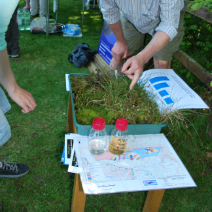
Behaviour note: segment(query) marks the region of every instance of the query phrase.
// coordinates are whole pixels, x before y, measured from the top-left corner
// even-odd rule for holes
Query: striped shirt
[[[177,34],[177,30],[179,23],[180,16],[180,12],[184,6],[184,0],[102,0],[101,5],[101,12],[102,10],[104,20],[109,24],[114,24],[120,20],[120,9],[124,15],[136,28],[136,29],[142,33],[148,33],[153,36],[158,31],[162,31],[168,35],[169,35],[171,41]]]

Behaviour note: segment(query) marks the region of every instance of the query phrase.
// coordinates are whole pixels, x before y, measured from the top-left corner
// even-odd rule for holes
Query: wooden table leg
[[[80,176],[79,174],[75,174],[74,183],[72,199],[71,212],[84,212],[85,205],[86,201],[86,196],[84,193],[81,182]],[[68,109],[67,120],[67,124],[66,131],[70,133],[77,133],[76,127],[73,122],[72,106],[71,101],[70,94],[69,96]]]
[[[67,123],[66,132],[69,133],[73,133],[74,131],[74,125],[73,120],[72,107],[71,102],[70,91],[69,93],[69,99],[68,104],[67,119]]]
[[[84,193],[81,182],[80,177],[80,175],[79,174],[75,174],[74,184],[73,193],[71,209],[71,212],[84,212],[85,205],[86,201],[86,195]]]
[[[155,190],[151,191],[148,191],[148,193],[145,203],[143,210],[143,212],[158,212],[165,190]]]
[[[207,131],[209,139],[211,139],[212,137],[212,115],[211,113],[209,120],[208,126],[207,127]]]

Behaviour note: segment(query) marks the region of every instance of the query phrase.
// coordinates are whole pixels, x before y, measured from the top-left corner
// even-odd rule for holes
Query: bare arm
[[[113,32],[114,36],[115,35],[117,43],[118,42],[122,42],[120,43],[126,44],[126,42],[124,38],[123,32],[122,29],[121,22],[119,19],[119,21],[113,24],[109,24],[110,27]]]
[[[4,50],[0,51],[0,82],[2,85],[7,91],[9,93],[15,90],[17,83],[16,85],[16,81],[10,67],[9,61],[6,48]]]
[[[128,50],[125,39],[123,33],[120,19],[119,21],[113,24],[109,24],[110,27],[113,32],[114,36],[115,34],[116,40],[117,41],[114,45],[111,51],[112,56],[117,60],[119,61],[120,60],[127,57]]]
[[[157,31],[153,38],[152,39],[149,43],[145,48],[145,49],[138,54],[139,57],[144,59],[144,62],[147,63],[153,56],[155,54],[159,51],[170,41],[170,37],[165,33],[161,31]]]
[[[132,57],[127,60],[123,66],[122,71],[122,72],[128,76],[132,81],[130,85],[130,90],[133,89],[134,86],[142,74],[143,72],[143,68],[144,64],[148,62],[154,54],[161,50],[170,40],[170,37],[165,33],[161,31],[157,31],[153,38],[152,39],[146,47],[139,53],[135,56]]]
[[[34,99],[30,93],[23,89],[19,87],[15,80],[14,76],[10,67],[9,61],[6,48],[4,50],[0,51],[0,82],[4,88],[5,88],[12,100],[16,102],[21,108],[22,106],[22,112],[25,113],[26,113],[32,110],[37,106]]]

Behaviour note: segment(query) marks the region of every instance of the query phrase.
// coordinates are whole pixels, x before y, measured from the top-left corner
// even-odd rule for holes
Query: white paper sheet
[[[199,96],[199,95],[190,88],[172,69],[152,69],[144,72],[140,78],[137,84],[144,84],[144,87],[153,99],[154,98],[159,107],[160,113],[167,109],[169,110],[190,109],[210,109]]]
[[[78,163],[76,155],[74,148],[74,138],[79,137],[79,135],[78,134],[70,133],[71,134],[66,134],[65,137],[65,164],[68,165],[69,165],[68,170],[68,172],[73,173],[79,174],[79,170]],[[69,144],[68,146],[68,142],[69,140]]]
[[[79,170],[78,163],[75,151],[74,150],[73,160],[72,158],[72,163],[69,165],[68,172],[72,173],[79,174]]]
[[[68,165],[71,164],[72,164],[73,157],[74,151],[73,149],[74,141],[73,139],[74,135],[71,136],[66,134],[65,137],[65,160],[64,164]]]
[[[108,193],[127,192],[151,190],[168,189],[190,187],[196,187],[195,183],[178,156],[164,135],[165,134],[152,134],[148,135],[143,135],[129,136],[126,154],[121,156],[115,155],[107,151],[102,155],[95,156],[90,153],[88,149],[87,136],[74,137],[74,148],[76,152],[79,166],[80,175],[84,193],[89,194],[101,194]]]

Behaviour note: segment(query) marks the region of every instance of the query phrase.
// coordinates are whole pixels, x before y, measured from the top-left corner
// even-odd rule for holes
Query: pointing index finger
[[[135,86],[141,75],[139,72],[140,71],[135,71],[133,77],[132,81],[130,85],[129,89],[132,90],[134,86]]]

